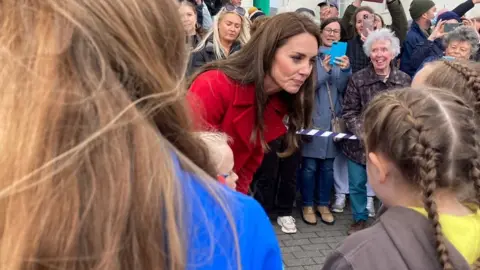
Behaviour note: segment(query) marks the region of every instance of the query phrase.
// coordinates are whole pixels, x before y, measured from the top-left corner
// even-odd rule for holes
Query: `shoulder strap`
[[[335,106],[334,106],[331,94],[331,90],[329,84],[329,78],[325,83],[325,84],[327,88],[328,98],[329,96],[330,110],[332,115],[332,119],[335,118],[336,114],[335,113]],[[323,62],[320,56],[320,54],[316,55],[319,57],[320,63],[322,66],[323,68],[324,66]],[[333,75],[333,65],[331,71]]]
[[[335,108],[332,97],[331,92],[330,85],[329,87],[328,79],[327,82],[325,84],[327,88],[328,98],[329,96],[330,109],[332,116],[333,119],[336,115],[335,112]]]

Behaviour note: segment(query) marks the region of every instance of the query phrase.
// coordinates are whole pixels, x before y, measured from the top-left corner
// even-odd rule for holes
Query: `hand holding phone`
[[[330,50],[330,54],[329,52],[331,58],[330,61],[330,65],[337,65],[336,60],[346,55],[347,49],[347,43],[343,42],[334,42]]]
[[[322,65],[327,72],[330,72],[332,68],[331,63],[330,65],[331,59],[331,55],[327,54],[323,60],[322,61]]]
[[[369,33],[373,31],[374,29],[374,20],[375,18],[373,14],[365,14],[363,20],[363,25],[362,34],[366,37],[368,37]]]
[[[341,57],[337,57],[335,60],[335,64],[341,68],[343,70],[348,70],[350,67],[350,62],[348,56],[345,55]]]

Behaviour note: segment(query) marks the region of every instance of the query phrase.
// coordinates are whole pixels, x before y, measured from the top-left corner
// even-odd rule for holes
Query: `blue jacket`
[[[180,199],[183,203],[183,220],[188,242],[186,247],[188,264],[186,270],[220,270],[237,269],[237,264],[233,234],[225,213],[218,202],[205,187],[199,182],[198,177],[181,169],[178,160],[174,160],[176,172],[183,194]],[[237,192],[232,191],[223,186],[213,184],[212,189],[216,191],[231,217],[236,229],[237,233],[241,264],[243,269],[254,270],[262,270],[267,269],[278,270],[282,269],[281,251],[271,223],[261,206],[253,199]]]
[[[403,49],[400,66],[400,70],[406,73],[412,78],[426,58],[431,57],[442,57],[444,49],[441,39],[437,39],[434,41],[429,41],[427,36],[423,32],[420,27],[416,22],[412,22],[410,29],[407,34],[407,36],[402,48]]]
[[[351,69],[345,70],[341,70],[338,66],[334,66],[330,72],[327,72],[320,62],[325,56],[323,53],[327,48],[321,47],[317,61],[317,85],[315,95],[314,110],[312,115],[313,121],[313,127],[325,131],[332,131],[331,123],[332,117],[330,109],[330,103],[326,85],[327,82],[330,87],[332,98],[337,116],[341,116],[343,100],[343,96],[349,79],[352,73]],[[335,158],[341,151],[333,141],[332,137],[313,137],[311,142],[304,143],[302,153],[304,157],[317,158],[323,159],[330,158]]]

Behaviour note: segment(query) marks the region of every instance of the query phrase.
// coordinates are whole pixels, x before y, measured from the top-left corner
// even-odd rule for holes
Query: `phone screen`
[[[444,32],[448,33],[449,32],[453,31],[454,30],[462,25],[461,23],[448,23],[450,24],[445,24],[444,27]]]
[[[363,20],[363,29],[362,33],[365,37],[368,36],[369,30],[370,32],[374,30],[374,15],[372,14],[365,14]]]

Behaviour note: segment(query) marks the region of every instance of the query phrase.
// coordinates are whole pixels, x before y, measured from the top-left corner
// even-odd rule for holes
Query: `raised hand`
[[[445,26],[446,21],[439,21],[433,31],[431,35],[429,36],[428,40],[433,41],[436,39],[441,38],[445,35],[444,28],[444,24]]]
[[[330,65],[331,55],[326,55],[324,59],[322,61],[322,65],[328,73],[329,72],[330,72],[332,68],[331,63]]]
[[[335,60],[336,65],[340,67],[342,70],[346,70],[350,68],[350,62],[348,56],[344,55],[346,56],[338,57]]]

